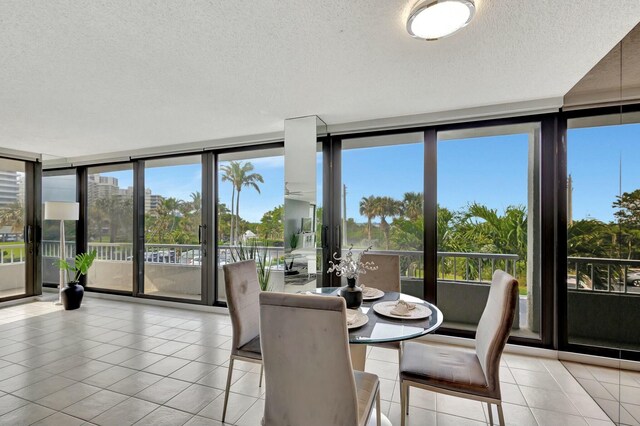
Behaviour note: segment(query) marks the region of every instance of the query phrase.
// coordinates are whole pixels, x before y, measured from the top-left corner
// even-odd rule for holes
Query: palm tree
[[[223,183],[224,182],[231,182],[232,184],[231,216],[230,221],[230,243],[233,244],[234,242],[234,224],[235,202],[235,189],[234,178],[237,173],[237,170],[239,170],[239,166],[238,162],[232,161],[227,165],[222,165],[220,168],[224,173],[221,179]]]
[[[231,239],[232,245],[238,237],[240,217],[239,213],[240,199],[240,194],[243,187],[252,187],[260,194],[260,189],[257,183],[264,183],[263,177],[257,173],[252,173],[254,167],[251,162],[239,162],[233,161],[226,165],[221,167],[224,173],[222,180],[231,182],[233,187],[232,198],[232,221],[233,221],[234,213],[233,205],[235,197],[235,229],[232,222],[232,234]]]
[[[99,226],[104,227],[108,226],[110,232],[109,241],[112,243],[117,242],[119,232],[121,228],[125,227],[133,221],[133,200],[128,197],[122,197],[115,195],[111,195],[106,197],[97,199],[93,207],[95,211],[100,211],[104,213],[96,216],[104,222]],[[126,233],[125,238],[130,239],[130,233]],[[100,229],[100,237],[102,234],[102,229]]]
[[[371,196],[362,198],[359,205],[359,211],[360,215],[367,217],[367,237],[368,241],[371,241],[371,232],[372,220],[376,215],[375,207],[375,203],[376,197],[372,195]]]
[[[384,196],[380,197],[376,197],[374,204],[375,206],[374,210],[381,220],[380,226],[384,234],[387,251],[389,248],[389,238],[390,226],[386,219],[388,217],[393,217],[397,216],[401,213],[402,207],[401,202],[388,196]]]
[[[419,192],[406,192],[404,196],[402,203],[402,212],[409,220],[414,221],[421,217],[423,213],[423,194]]]
[[[496,209],[491,209],[483,205],[476,203],[469,205],[465,221],[468,224],[474,225],[472,232],[479,236],[483,237],[496,249],[502,252],[518,254],[522,259],[526,258],[527,246],[527,215],[526,208],[522,206],[510,206],[505,209],[504,215],[499,216]],[[478,223],[477,219],[483,221]]]
[[[195,191],[197,192],[193,192],[190,194],[191,200],[192,201],[188,203],[190,206],[191,213],[198,213],[201,211],[202,203],[202,197],[200,191]]]
[[[24,228],[24,210],[22,204],[17,201],[6,206],[0,210],[0,225],[5,226],[11,226],[11,233],[17,233],[21,232]]]

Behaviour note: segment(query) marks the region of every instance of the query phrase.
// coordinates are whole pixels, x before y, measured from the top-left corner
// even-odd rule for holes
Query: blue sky
[[[573,177],[573,218],[578,219],[590,217],[605,221],[613,220],[613,210],[611,206],[619,192],[620,158],[622,162],[622,192],[629,192],[640,188],[640,124],[627,124],[620,126],[609,126],[593,128],[573,129],[568,130],[568,171]]]
[[[438,200],[440,205],[456,211],[475,201],[502,211],[509,205],[527,205],[528,139],[525,134],[442,141],[438,142]],[[606,221],[614,220],[611,205],[618,193],[619,161],[622,156],[622,191],[631,191],[640,187],[640,124],[568,130],[568,172],[573,176],[573,219],[591,217]],[[342,163],[343,183],[347,185],[347,216],[362,222],[366,221],[358,212],[360,198],[371,195],[385,195],[400,199],[406,191],[423,191],[423,147],[421,143],[371,148],[344,149]],[[260,194],[251,188],[244,188],[241,197],[241,217],[257,223],[265,212],[283,203],[284,183],[284,165],[282,157],[247,158],[264,178]],[[200,164],[146,169],[146,184],[154,193],[189,200],[189,193],[200,190]],[[102,173],[117,177],[122,188],[132,185],[132,171]],[[231,184],[219,182],[220,200],[230,206]],[[318,159],[318,198],[322,193],[321,155]]]

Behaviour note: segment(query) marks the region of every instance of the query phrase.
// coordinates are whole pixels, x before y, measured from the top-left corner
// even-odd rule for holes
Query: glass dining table
[[[442,312],[434,305],[416,297],[396,292],[386,292],[383,296],[377,299],[363,302],[359,310],[368,317],[368,322],[360,327],[349,329],[349,342],[351,346],[351,355],[353,368],[360,371],[364,371],[367,345],[402,341],[417,338],[433,332],[439,328],[443,321]],[[423,319],[403,319],[387,317],[376,312],[372,307],[376,304],[382,302],[388,302],[402,300],[412,303],[420,304],[426,307],[431,311],[431,315]],[[310,292],[315,294],[339,297],[340,287],[322,287]]]

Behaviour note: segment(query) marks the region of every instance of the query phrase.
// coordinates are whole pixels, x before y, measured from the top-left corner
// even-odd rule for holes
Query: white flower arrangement
[[[366,262],[364,263],[360,260],[363,254],[369,251],[372,247],[371,245],[359,255],[356,261],[352,251],[353,246],[352,244],[345,257],[339,257],[338,253],[334,253],[333,257],[336,262],[329,260],[330,266],[326,273],[331,273],[335,271],[337,276],[344,276],[348,279],[352,279],[356,278],[361,274],[366,274],[366,270],[377,270],[378,268],[374,262]]]

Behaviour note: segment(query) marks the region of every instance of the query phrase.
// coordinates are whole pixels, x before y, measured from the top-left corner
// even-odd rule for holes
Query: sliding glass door
[[[284,148],[257,149],[253,150],[246,150],[218,154],[217,170],[217,263],[216,267],[218,301],[226,301],[222,265],[248,259],[255,259],[259,269],[260,284],[265,290],[284,291],[285,256],[284,255],[285,237],[291,242],[296,236],[284,236],[284,195],[286,191],[284,181]],[[301,277],[307,277],[316,271],[308,269],[308,263],[299,264],[300,269],[304,268]]]
[[[424,299],[424,218],[423,214],[424,190],[424,145],[422,132],[342,139],[341,177],[342,186],[333,190],[340,191],[340,202],[341,221],[338,230],[343,253],[352,246],[357,253],[369,247],[374,252],[395,254],[400,257],[402,291]]]
[[[43,224],[41,248],[42,264],[42,277],[43,285],[54,286],[59,286],[59,271],[56,262],[60,254],[60,225],[55,221],[44,221]],[[50,201],[63,202],[77,202],[77,178],[75,169],[66,169],[57,171],[48,171],[43,174],[42,183],[42,199],[43,203]],[[76,255],[76,221],[65,221],[65,253],[70,260]]]
[[[438,240],[437,305],[443,312],[446,327],[467,330],[475,329],[486,304],[492,274],[498,269],[508,272],[518,280],[520,286],[518,307],[511,334],[539,339],[541,302],[540,255],[540,126],[537,122],[523,124],[464,129],[438,132],[437,153],[437,232]]]
[[[27,225],[27,214],[26,173],[25,162],[7,159],[0,159],[0,272],[1,276],[0,283],[0,300],[14,297],[26,294],[27,260],[27,244],[25,232]]]
[[[205,254],[203,249],[202,182],[202,156],[196,155],[144,161],[144,260],[144,278],[143,293],[147,295],[202,301],[202,269],[205,262]]]
[[[89,251],[97,251],[97,257],[87,276],[87,286],[91,288],[122,292],[133,292],[133,263],[134,259],[133,242],[134,235],[133,220],[133,202],[134,198],[133,167],[131,163],[87,168],[87,217],[86,221],[88,246]]]
[[[636,360],[640,355],[640,341],[638,333],[640,322],[640,172],[636,162],[640,157],[640,114],[616,114],[611,116],[588,117],[568,120],[567,143],[567,313],[567,339],[569,344],[599,349],[609,356],[619,350],[634,354]]]

